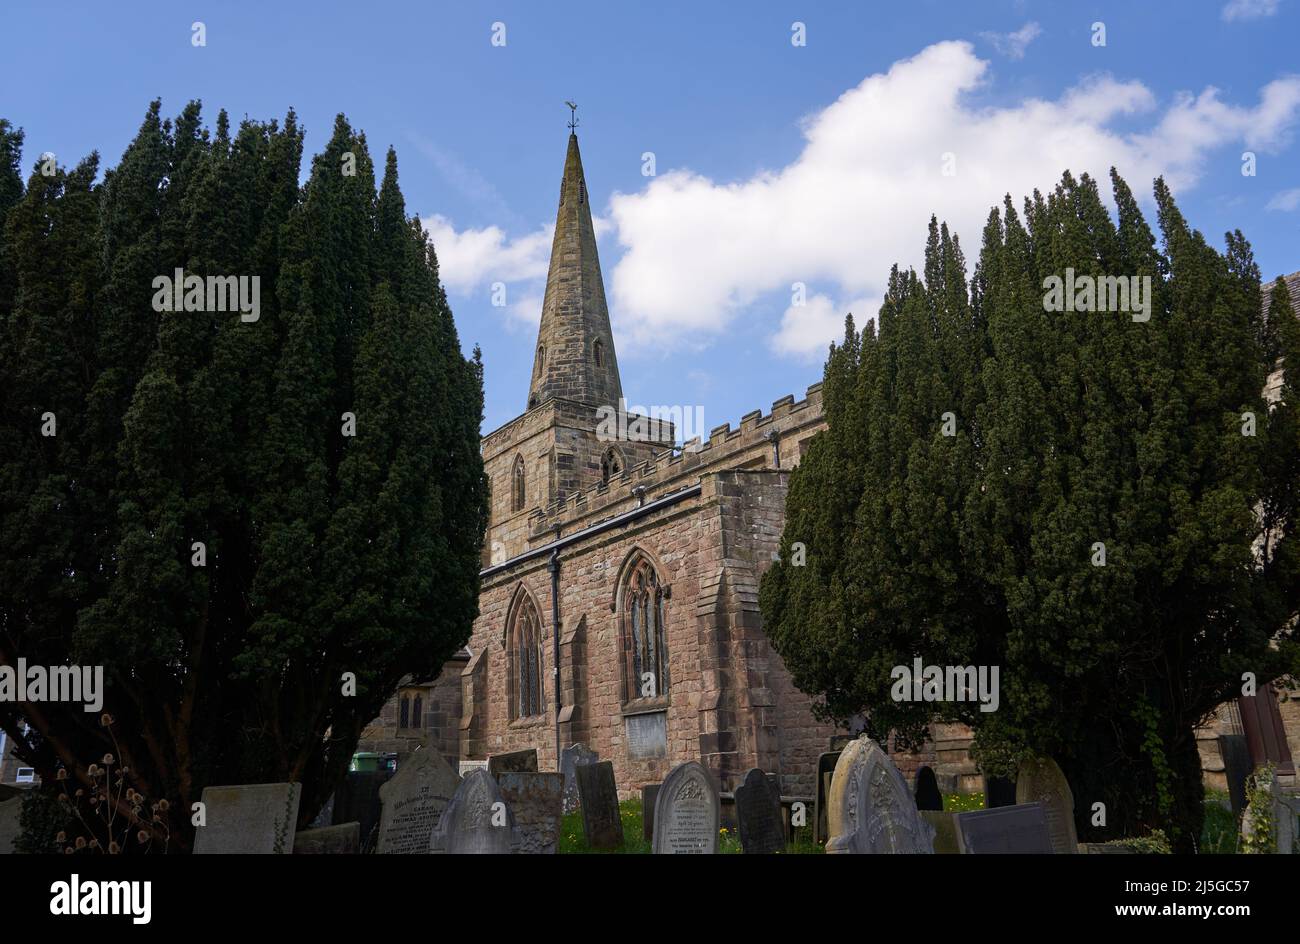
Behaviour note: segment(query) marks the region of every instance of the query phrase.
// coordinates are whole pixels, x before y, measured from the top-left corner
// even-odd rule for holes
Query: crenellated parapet
[[[728,423],[712,428],[706,442],[697,437],[680,446],[662,450],[612,476],[608,483],[598,483],[532,512],[527,526],[530,543],[547,541],[578,526],[588,526],[695,483],[706,472],[733,469],[776,469],[775,455],[779,454],[779,468],[788,469],[798,464],[805,441],[824,426],[820,382],[810,386],[800,401],[790,394],[774,401],[768,414],[759,409],[745,414],[735,429]]]

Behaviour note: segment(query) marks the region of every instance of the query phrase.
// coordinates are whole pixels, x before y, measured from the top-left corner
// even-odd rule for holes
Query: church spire
[[[528,400],[529,409],[554,396],[596,405],[617,406],[622,393],[587,190],[576,133],[570,132],[541,319]]]

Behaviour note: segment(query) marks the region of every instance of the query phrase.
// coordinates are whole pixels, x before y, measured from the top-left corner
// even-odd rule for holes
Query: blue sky
[[[891,262],[916,263],[930,212],[953,221],[974,261],[979,222],[1003,192],[1050,186],[1065,167],[1103,173],[1112,162],[1144,196],[1155,173],[1168,173],[1187,217],[1218,245],[1224,229],[1240,227],[1252,241],[1265,277],[1300,269],[1300,66],[1293,52],[1300,33],[1300,0],[1187,0],[1181,3],[875,2],[665,3],[209,3],[61,4],[57,10],[12,2],[3,15],[7,40],[0,114],[26,129],[28,166],[44,150],[71,164],[94,148],[114,165],[154,96],[174,115],[193,97],[238,117],[278,118],[292,105],[307,129],[307,153],[319,151],[338,111],[366,132],[374,152],[395,145],[408,207],[432,229],[464,346],[484,349],[488,431],[523,411],[563,160],[569,97],[579,102],[580,136],[626,395],[633,404],[703,405],[706,428],[729,421],[820,379],[822,354],[845,311],[870,316]],[[192,22],[206,24],[207,46],[191,45]],[[492,283],[506,284],[506,308],[491,305]],[[1255,177],[1240,172],[1245,150],[1257,153]],[[806,24],[806,46],[790,42],[795,22]],[[496,22],[505,23],[505,46],[491,45]],[[656,175],[644,176],[645,152],[653,152]],[[1092,43],[1097,22],[1105,24],[1105,46]]]

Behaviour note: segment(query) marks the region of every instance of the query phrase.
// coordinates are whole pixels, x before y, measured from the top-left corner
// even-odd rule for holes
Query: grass
[[[643,821],[640,799],[632,799],[620,802],[620,812],[624,833],[624,845],[614,850],[593,850],[586,845],[580,810],[563,816],[558,851],[562,854],[650,854],[652,844],[643,838]],[[1237,850],[1238,822],[1228,805],[1227,793],[1220,791],[1206,790],[1204,827],[1199,847],[1200,854],[1234,854]],[[950,813],[965,812],[984,808],[983,793],[957,794],[944,795],[944,811]],[[813,842],[811,825],[795,829],[795,842],[787,847],[786,854],[821,854],[824,848]],[[738,835],[724,827],[720,831],[719,854],[739,854],[743,853]]]
[[[586,843],[580,810],[566,815],[562,818],[559,846],[559,854],[650,854],[652,844],[643,838],[643,820],[640,799],[630,799],[620,803],[620,813],[624,834],[624,843],[620,848],[609,850],[592,849]],[[812,826],[795,828],[795,842],[787,847],[787,854],[820,854],[824,849],[812,841]],[[738,836],[731,830],[724,828],[719,831],[719,854],[739,854],[743,852]]]
[[[1228,795],[1225,791],[1205,790],[1204,820],[1202,834],[1198,849],[1200,854],[1236,854],[1239,827],[1236,815],[1230,809]]]

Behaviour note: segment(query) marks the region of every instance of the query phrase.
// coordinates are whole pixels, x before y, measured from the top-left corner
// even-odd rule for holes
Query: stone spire
[[[588,197],[576,133],[570,133],[537,345],[535,349],[528,402],[529,409],[554,396],[591,404],[617,406],[622,393]]]

